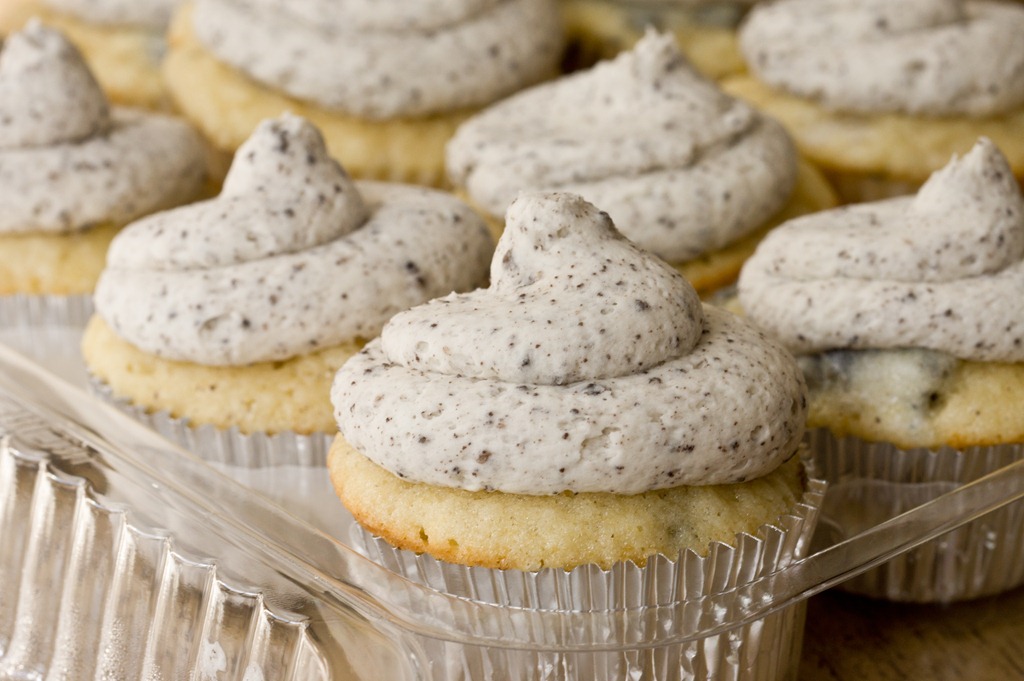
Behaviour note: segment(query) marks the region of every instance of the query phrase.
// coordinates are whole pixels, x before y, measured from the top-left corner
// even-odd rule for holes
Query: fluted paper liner
[[[93,312],[92,295],[71,295],[67,296],[14,294],[12,295],[0,295],[0,328],[8,328],[18,326],[25,326],[41,333],[45,332],[48,327],[57,326],[71,326],[83,328]]]
[[[590,564],[572,570],[546,569],[535,572],[467,567],[437,560],[430,556],[396,548],[353,523],[349,543],[369,558],[411,580],[450,595],[509,608],[569,612],[611,612],[648,607],[680,605],[689,599],[720,593],[779,570],[807,554],[823,499],[825,482],[811,478],[801,502],[774,523],[762,526],[755,535],[738,534],[735,546],[714,543],[705,557],[689,549],[673,559],[656,555],[642,568],[631,562],[619,562],[606,571]],[[431,656],[440,666],[431,673],[434,679],[491,678],[488,670],[502,670],[502,678],[542,679],[647,678],[670,681],[692,678],[750,680],[795,679],[803,633],[804,601],[727,633],[683,644],[602,652],[537,652],[528,654],[438,642]]]
[[[286,431],[270,434],[261,432],[244,433],[235,427],[224,429],[209,425],[192,425],[189,419],[176,417],[166,411],[151,411],[115,394],[110,386],[97,377],[89,375],[89,386],[94,393],[123,412],[208,462],[247,468],[259,468],[277,466],[325,467],[327,454],[335,433],[302,434]]]
[[[931,450],[925,448],[902,450],[888,443],[876,443],[853,438],[837,438],[825,429],[817,429],[807,435],[819,476],[829,482],[829,492],[823,513],[850,536],[1023,458],[1024,444],[973,447],[960,450],[947,447]],[[1017,501],[903,554],[842,584],[841,588],[853,593],[896,601],[919,602],[950,602],[995,594],[1024,584],[1024,503]]]

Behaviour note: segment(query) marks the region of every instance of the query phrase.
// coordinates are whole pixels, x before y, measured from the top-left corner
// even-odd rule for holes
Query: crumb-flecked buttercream
[[[197,134],[182,121],[161,115],[111,107],[77,51],[62,35],[35,22],[7,39],[0,54],[0,196],[0,233],[67,232],[102,223],[124,224],[140,216],[184,201],[198,193],[205,178],[204,150]]]
[[[193,18],[197,37],[214,56],[260,83],[325,108],[372,120],[425,116],[483,105],[556,73],[562,47],[562,34],[557,6],[553,0],[477,0],[370,3],[358,0],[327,4],[320,0],[293,0],[285,4],[257,0],[196,0]]]
[[[933,174],[916,196],[849,206],[793,220],[772,232],[745,265],[739,281],[740,302],[753,320],[779,336],[787,347],[800,354],[837,349],[923,348],[945,352],[967,361],[1024,362],[1024,323],[1019,312],[1024,295],[1024,197],[1004,157],[990,141],[982,138],[970,152]]]
[[[235,365],[282,359],[354,339],[374,337],[392,314],[437,296],[474,287],[484,281],[493,244],[484,224],[468,207],[445,193],[408,186],[379,183],[354,183],[328,154],[318,131],[302,118],[289,115],[264,122],[238,151],[220,197],[146,218],[131,225],[113,241],[95,296],[97,312],[123,339],[158,357],[212,365]]]
[[[797,96],[809,98],[830,109],[861,113],[899,112],[913,115],[982,117],[1005,113],[1024,105],[1024,7],[1014,3],[966,0],[787,0],[756,6],[740,32],[741,47],[751,69],[763,83]]]
[[[496,104],[462,124],[446,149],[449,178],[490,214],[501,215],[519,190],[556,190],[576,193],[607,211],[626,236],[670,262],[683,262],[724,247],[759,228],[788,201],[796,180],[797,157],[792,142],[779,124],[726,94],[691,68],[670,34],[648,33],[632,50],[586,71],[534,87]]]
[[[127,25],[159,30],[167,27],[174,9],[183,0],[43,0],[46,6],[66,13],[87,22],[105,25]]]
[[[627,494],[674,486],[732,483],[765,475],[793,454],[802,435],[805,409],[803,380],[790,354],[745,321],[712,307],[703,307],[690,285],[670,267],[621,236],[606,215],[577,196],[563,193],[522,194],[509,209],[507,224],[491,268],[491,288],[442,298],[393,317],[378,339],[345,364],[335,378],[332,399],[342,436],[363,455],[402,478],[448,487],[527,494],[598,491]]]

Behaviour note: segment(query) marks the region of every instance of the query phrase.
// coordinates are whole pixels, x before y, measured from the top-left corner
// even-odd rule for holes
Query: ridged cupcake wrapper
[[[283,466],[326,467],[327,454],[335,433],[299,434],[288,430],[273,434],[261,433],[243,433],[237,428],[222,429],[209,425],[192,425],[188,419],[175,417],[166,411],[152,411],[115,395],[109,385],[90,374],[89,386],[93,393],[123,412],[206,461],[233,467],[258,468]]]
[[[901,450],[890,444],[869,442],[854,438],[837,438],[824,429],[809,432],[808,439],[819,475],[830,483],[823,514],[849,536],[933,499],[961,485],[977,479],[1024,457],[1024,444],[964,448],[960,450],[950,448]],[[844,583],[841,588],[852,593],[894,601],[917,602],[950,602],[995,594],[1024,584],[1024,502],[1015,502],[971,522]]]
[[[812,478],[800,503],[778,522],[761,527],[756,535],[738,534],[736,547],[715,543],[705,557],[689,550],[672,559],[657,555],[642,568],[631,562],[619,562],[606,571],[590,564],[568,571],[553,568],[532,572],[460,566],[394,547],[354,523],[349,543],[370,559],[415,582],[453,596],[508,607],[510,613],[526,609],[565,612],[611,612],[657,606],[679,606],[674,612],[698,614],[680,606],[687,600],[723,592],[779,570],[807,554],[824,495],[825,483]],[[438,661],[428,677],[436,680],[505,678],[540,679],[648,678],[669,681],[694,678],[768,681],[795,677],[801,647],[805,606],[802,602],[746,626],[689,643],[604,652],[514,652],[437,642],[429,657]],[[734,616],[732,609],[723,618]]]
[[[92,295],[72,295],[68,296],[15,294],[13,295],[0,295],[0,328],[9,328],[21,326],[32,327],[39,333],[44,333],[49,326],[69,326],[83,328],[93,312]]]
[[[81,333],[93,311],[92,297],[87,295],[61,296],[19,295],[0,295],[0,342],[21,353],[47,366],[50,371],[80,386],[85,385],[86,377],[82,366],[80,346]]]

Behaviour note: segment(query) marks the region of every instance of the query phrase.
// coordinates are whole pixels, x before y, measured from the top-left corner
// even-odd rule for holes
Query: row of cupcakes
[[[271,190],[276,186],[275,178],[278,178],[278,165],[275,161],[286,157],[301,164],[304,160],[310,167],[304,171],[287,171],[287,165],[283,166],[288,177],[296,181],[293,190],[299,186],[326,188],[330,174],[323,176],[319,174],[322,169],[334,172],[335,177],[339,171],[326,157],[326,153],[321,150],[315,137],[308,134],[304,126],[296,122],[283,121],[265,126],[253,140],[253,146],[240,155],[237,172],[233,171],[234,176],[226,186],[225,196],[222,197],[223,204],[209,204],[213,207],[204,207],[204,204],[183,211],[185,217],[198,223],[197,227],[204,225],[205,234],[201,233],[197,238],[197,243],[188,240],[189,235],[175,234],[174,213],[159,215],[145,223],[145,229],[140,228],[137,233],[144,236],[130,236],[127,231],[124,240],[127,245],[116,250],[120,254],[115,258],[112,253],[111,262],[119,265],[111,268],[111,279],[116,282],[118,275],[128,273],[140,264],[144,267],[151,265],[153,261],[168,257],[180,265],[182,270],[190,273],[201,268],[196,265],[200,263],[212,264],[217,267],[239,265],[252,258],[251,254],[256,254],[255,259],[260,260],[268,253],[284,254],[297,248],[296,238],[300,243],[305,239],[312,239],[312,243],[322,245],[339,240],[344,230],[336,231],[326,228],[324,232],[318,232],[312,235],[302,234],[297,236],[291,233],[296,225],[307,223],[309,213],[303,212],[308,208],[322,209],[319,196],[334,196],[329,192],[325,193],[318,190],[315,198],[312,193],[306,194],[301,190],[299,197],[286,193],[278,194]],[[570,233],[577,228],[591,236],[580,239],[575,251],[569,251],[574,254],[590,249],[603,257],[609,257],[608,248],[613,248],[604,243],[616,244],[616,240],[599,238],[603,231],[607,231],[606,227],[594,227],[592,223],[599,223],[603,222],[594,216],[593,212],[584,205],[574,200],[568,202],[568,208],[564,205],[558,210],[549,211],[555,215],[554,235],[543,236],[545,232],[538,232],[531,242],[528,238],[524,243],[522,233],[533,234],[533,232],[522,228],[522,223],[545,222],[534,218],[539,217],[534,214],[530,220],[520,220],[518,224],[510,220],[510,234],[507,240],[507,248],[502,251],[501,261],[505,261],[505,257],[509,256],[504,265],[497,263],[493,266],[498,274],[493,278],[502,286],[508,286],[510,293],[514,292],[516,297],[523,292],[520,288],[540,282],[546,284],[547,280],[540,275],[553,271],[549,268],[574,261],[572,257],[559,256],[548,263],[543,257],[549,247],[548,242],[555,243],[565,236],[558,234],[564,226]],[[266,234],[261,232],[253,233],[251,240],[246,236],[244,247],[232,247],[239,251],[223,255],[216,243],[216,229],[209,226],[211,222],[217,222],[218,209],[226,205],[234,206],[246,215],[245,211],[251,211],[249,215],[260,218],[258,224],[270,225]],[[220,313],[209,318],[216,322],[201,331],[208,335],[208,340],[216,340],[227,348],[233,347],[232,335],[226,331],[236,332],[236,336],[247,337],[247,331],[255,326],[261,328],[265,326],[270,328],[281,324],[280,320],[268,318],[255,320],[244,314],[232,314],[233,309],[220,309]],[[968,182],[977,174],[982,178],[977,181],[983,185],[990,184],[998,174],[1002,174],[999,194],[1008,199],[1011,232],[1014,224],[1019,228],[1020,211],[1014,208],[1012,191],[1013,183],[1006,184],[1009,173],[1002,170],[998,165],[998,153],[994,153],[990,148],[984,147],[982,152],[978,154],[983,160],[979,162],[975,160],[972,167],[981,168],[977,173],[953,173],[965,176]],[[190,309],[177,310],[172,308],[148,310],[145,306],[154,306],[159,309],[159,290],[147,289],[143,287],[139,290],[148,290],[153,294],[144,299],[143,312],[153,314],[153,319],[148,320],[143,317],[138,323],[139,327],[145,329],[162,342],[167,339],[160,339],[160,335],[173,336],[177,334],[163,332],[167,323],[171,323]],[[667,282],[663,288],[668,289],[682,286],[681,279],[666,272],[663,266],[650,264],[655,260],[649,256],[637,255],[635,250],[627,249],[631,255],[622,268],[634,273],[636,268],[657,272],[660,279]],[[569,444],[578,448],[589,441],[589,447],[620,447],[609,451],[617,451],[621,453],[616,456],[622,456],[622,440],[618,440],[613,426],[601,426],[599,435],[595,433],[594,437],[583,437],[576,441],[570,432]],[[348,198],[354,195],[345,185],[338,184],[344,191],[336,191],[344,200],[339,199],[338,215],[347,215],[350,227],[359,222],[360,210],[356,207],[351,212],[347,209],[358,205],[357,200]],[[420,279],[427,279],[430,275],[424,273],[419,262],[415,258],[401,263],[408,281],[421,286]],[[627,289],[626,298],[616,298],[618,308],[632,305],[637,313],[651,311],[652,305],[650,300],[633,296]],[[119,296],[131,297],[131,289],[142,281],[148,281],[149,277],[144,275],[141,279],[125,279],[129,284],[121,286],[112,285],[110,295],[115,299]],[[511,267],[511,263],[527,263],[526,271],[522,280],[499,276],[504,269]],[[749,113],[742,107],[730,104],[728,100],[720,100],[728,111],[735,106],[734,118],[743,124],[745,116],[756,120],[757,117]],[[445,341],[445,336],[440,336],[437,347],[442,350],[432,353],[435,358],[439,356],[447,361],[443,356],[452,354],[451,343]],[[696,328],[707,329],[712,323],[709,318],[715,320],[715,324],[719,323],[719,313],[713,312],[698,320],[701,324]],[[298,307],[316,307],[318,302],[307,294],[294,294],[302,299]],[[693,311],[692,303],[680,303],[681,317],[698,317]],[[415,357],[420,351],[418,341],[412,345],[414,358],[398,363],[404,366],[424,361]],[[629,318],[626,324],[619,323],[612,328],[618,332],[628,331],[635,322],[634,318]],[[588,394],[584,391],[585,397],[594,397],[596,401],[605,401],[601,397],[606,391],[595,387],[589,391],[596,394]],[[636,349],[636,359],[645,361],[649,359],[646,347]],[[185,285],[200,288],[210,281],[206,274],[200,274],[197,280],[204,283]],[[156,239],[155,243],[170,244],[174,247],[166,250],[150,246],[151,239]],[[292,274],[292,278],[302,280],[306,266],[305,264]],[[463,358],[456,358],[455,367],[464,368],[470,360]],[[568,314],[560,308],[556,314],[547,315],[552,321]],[[270,296],[273,292],[268,292],[267,297],[258,299],[266,306],[273,307]],[[592,384],[603,387],[602,382],[607,376],[598,374],[599,381],[588,381],[587,385]],[[480,239],[486,239],[478,221],[474,230]],[[554,353],[558,361],[566,361],[566,348],[560,353]],[[997,210],[993,204],[982,205],[982,212]],[[754,385],[772,385],[774,380],[753,381]],[[260,283],[261,273],[254,277],[258,288],[266,284],[266,280]],[[403,419],[404,423],[395,424],[394,428],[406,428],[410,419]],[[692,325],[688,331],[678,330],[676,335],[694,334]],[[576,225],[577,220],[568,218],[584,218],[583,223],[591,225],[590,227]],[[509,362],[514,360],[522,364],[525,358],[510,355]],[[282,355],[271,361],[271,369],[275,368],[272,363],[286,361]],[[621,60],[621,64],[631,65],[630,56],[626,56]],[[423,352],[429,352],[431,343],[425,339]],[[673,352],[680,351],[687,343],[679,343],[678,347],[672,347]],[[125,305],[121,308],[131,308],[130,314],[136,314],[135,305]],[[738,395],[742,397],[750,394],[745,391],[735,391],[734,398]],[[620,348],[628,342],[620,338],[615,347]],[[468,219],[477,220],[467,210],[464,216]],[[584,82],[584,87],[588,87],[584,78],[580,77],[573,83]],[[661,354],[654,353],[659,359],[665,359],[664,347]],[[678,455],[686,454],[686,446],[681,446]],[[797,408],[797,420],[803,419],[801,411]],[[497,371],[500,377],[506,374],[505,368]],[[667,69],[667,73],[674,73],[679,67]],[[202,236],[212,236],[212,241],[206,242]],[[532,356],[525,367],[532,366],[534,360]],[[595,361],[606,362],[603,354]],[[652,39],[650,45],[658,45],[657,39]],[[456,204],[452,202],[447,210],[453,210]],[[724,403],[726,404],[739,404],[742,400]],[[315,277],[316,282],[323,282],[323,277]],[[602,347],[598,338],[594,347]],[[719,100],[712,100],[713,105],[720,105]],[[472,287],[476,282],[470,282],[465,288]],[[182,280],[175,277],[170,277],[177,283]],[[388,436],[388,430],[382,430],[383,436]],[[594,296],[600,299],[599,291],[595,291]],[[932,198],[924,198],[923,202],[931,202]],[[432,534],[424,530],[424,534],[429,538]],[[476,451],[476,458],[479,459],[482,453]],[[790,496],[787,504],[794,501],[794,497]],[[620,513],[616,512],[613,517],[623,517]],[[251,289],[247,292],[243,290],[242,296],[248,295]],[[491,460],[492,456],[487,456],[484,463]],[[609,493],[621,496],[621,491]],[[643,50],[637,50],[637,55],[644,54]],[[660,54],[658,50],[651,50],[655,55]],[[248,165],[245,159],[256,162]],[[186,248],[182,246],[198,246],[198,248]],[[422,207],[413,212],[422,213]],[[536,268],[536,263],[542,263],[542,267]],[[395,352],[401,352],[400,343]],[[116,272],[117,268],[122,268],[124,272]],[[432,297],[438,293],[434,292],[426,297]],[[733,441],[730,441],[726,450],[731,447]],[[468,305],[472,307],[476,303],[471,301]],[[195,304],[185,307],[195,309]],[[603,244],[599,247],[594,245],[595,242]],[[679,294],[685,298],[691,294]],[[615,285],[618,280],[608,281]],[[602,432],[607,428],[611,431],[608,433]],[[515,253],[524,253],[520,258]],[[266,312],[261,307],[257,312]],[[173,382],[165,378],[164,383]],[[443,530],[439,536],[445,538]],[[548,229],[553,226],[547,221]],[[1017,222],[1012,222],[1015,214]],[[428,234],[428,238],[433,238],[433,234]],[[408,262],[412,262],[412,267],[408,267]],[[642,407],[646,404],[638,400]],[[465,467],[459,465],[460,472]],[[512,430],[525,430],[521,427]],[[556,205],[560,201],[567,203],[558,198]],[[170,286],[168,290],[177,290]],[[545,392],[540,389],[533,392]],[[415,441],[419,443],[419,434]],[[671,471],[665,470],[665,476]],[[615,71],[610,66],[607,70]],[[743,130],[742,124],[737,129]],[[945,189],[938,194],[945,194]],[[221,330],[227,335],[220,335]],[[577,354],[577,361],[582,361]],[[529,383],[522,384],[529,388]],[[599,284],[602,277],[596,280]],[[506,284],[500,284],[501,281],[506,281]],[[946,205],[939,202],[940,207]],[[1007,208],[1000,204],[999,208]],[[435,333],[443,333],[443,329]],[[442,371],[442,375],[450,375]],[[431,437],[426,433],[423,437]],[[155,269],[163,270],[162,266]],[[285,134],[291,129],[291,134]],[[263,187],[261,192],[257,187]],[[578,283],[588,283],[582,280]],[[710,409],[713,413],[718,410]],[[775,431],[772,427],[768,431]],[[341,480],[347,479],[343,475]],[[777,509],[771,513],[778,513]],[[677,526],[673,524],[669,529]],[[644,302],[642,306],[638,301]],[[658,60],[653,60],[656,65]],[[311,242],[305,242],[307,246]],[[113,312],[107,312],[112,316]],[[1019,191],[1017,197],[1019,202]],[[289,209],[292,214],[288,214]],[[448,351],[443,350],[447,347]]]
[[[524,216],[512,219],[491,273],[494,286],[438,305],[465,308],[478,325],[501,321],[505,335],[549,327],[550,351],[531,338],[512,355],[498,347],[498,375],[480,398],[462,394],[462,407],[473,406],[474,448],[460,454],[499,476],[466,493],[490,496],[493,518],[534,518],[522,545],[527,554],[514,558],[492,538],[512,534],[493,524],[468,551],[492,555],[473,583],[490,580],[491,568],[515,567],[523,578],[566,580],[561,588],[598,568],[605,590],[594,584],[578,607],[615,609],[655,604],[640,592],[619,593],[614,584],[660,571],[670,583],[706,585],[690,594],[715,594],[721,584],[747,581],[782,566],[806,552],[820,500],[820,486],[808,480],[796,455],[806,415],[802,381],[792,357],[742,320],[701,304],[695,291],[678,272],[617,234],[608,217],[575,195],[539,193],[523,200]],[[458,199],[431,189],[353,182],[331,157],[320,134],[303,118],[287,116],[264,122],[240,149],[219,197],[136,220],[114,239],[95,293],[96,315],[82,338],[86,364],[104,391],[135,404],[141,417],[170,424],[199,454],[228,453],[236,464],[324,463],[321,449],[337,430],[327,393],[338,366],[370,355],[359,348],[395,313],[446,293],[482,285],[494,244],[482,220]],[[466,325],[458,318],[427,332],[434,341],[411,339],[411,361],[473,363],[471,348],[453,347],[447,334]],[[397,508],[440,518],[455,517],[463,529],[477,524],[436,510],[465,496],[429,482],[425,490],[395,490]],[[410,417],[387,418],[383,402],[445,398],[416,389],[404,395],[393,391],[352,403],[382,417],[421,450],[429,437]],[[797,650],[800,614],[789,610],[750,630],[744,660],[756,659],[764,630],[789,651]],[[527,475],[515,467],[533,437],[529,427],[542,405],[568,414],[564,430],[548,432]],[[347,449],[339,439],[333,466],[338,481],[361,481],[364,492],[390,476],[359,451],[346,458],[357,468],[339,475]],[[737,666],[724,655],[690,644],[677,646],[665,663],[668,678],[685,674],[686,666]],[[75,52],[56,34],[35,26],[5,48],[34,48],[45,63],[46,48],[74,57]],[[563,511],[593,533],[580,552],[571,547],[574,529],[560,537],[537,531]],[[517,416],[488,420],[486,401],[508,391],[518,398]],[[201,421],[249,431],[211,445],[199,435]],[[771,655],[758,666],[775,676],[792,668],[793,655]],[[643,393],[660,383],[669,402],[664,413],[643,404]],[[422,527],[394,519],[391,536],[427,536]],[[433,416],[412,404],[421,419],[462,423],[458,408]],[[653,472],[632,458],[648,444],[660,463]],[[568,464],[545,481],[533,474],[548,468],[550,453]],[[592,338],[586,348],[558,336],[580,327]],[[608,308],[582,321],[593,297],[608,296]],[[508,367],[539,385],[504,385]],[[383,550],[370,535],[351,539],[369,553]],[[524,602],[522,593],[506,604],[551,609],[549,600]],[[480,318],[472,308],[494,298],[501,307]],[[515,442],[487,441],[488,430],[516,434]],[[579,451],[594,452],[596,459],[568,470]],[[722,367],[735,378],[719,385],[708,381]],[[623,407],[627,417],[647,414],[618,434]],[[676,603],[675,592],[653,596],[660,605]],[[372,500],[362,507],[379,517],[384,508]],[[552,483],[580,493],[549,495]],[[719,452],[728,452],[728,466],[713,466]],[[704,393],[686,389],[691,381],[708,384]],[[362,523],[379,531],[375,518],[363,512]],[[338,488],[355,511],[359,498]],[[642,542],[632,533],[637,525],[648,527]],[[436,531],[443,547],[459,542]],[[587,261],[577,281],[572,269]],[[634,349],[613,359],[628,342]],[[636,339],[638,321],[648,329]]]
[[[349,181],[308,121],[288,116],[263,123],[238,154],[220,198],[138,220],[115,239],[95,296],[97,314],[82,338],[85,363],[108,396],[129,402],[130,411],[205,456],[229,455],[228,464],[247,465],[311,464],[320,476],[326,459],[341,498],[361,524],[347,540],[360,551],[416,580],[426,559],[429,587],[511,608],[611,611],[679,603],[678,588],[694,598],[768,574],[806,553],[821,499],[821,484],[808,479],[798,454],[806,413],[803,380],[792,356],[743,319],[701,303],[694,289],[673,267],[619,235],[608,216],[574,194],[526,192],[509,208],[506,228],[490,263],[490,287],[479,288],[493,244],[484,221],[452,196],[425,188]],[[676,643],[650,668],[662,678],[685,678],[691,666],[782,677],[794,667],[800,608],[773,615],[721,647]],[[263,407],[244,436],[198,427],[211,406],[232,420]],[[308,408],[329,414],[308,434],[274,432]],[[657,575],[667,587],[650,593],[616,586]],[[603,654],[607,668],[623,671],[631,665],[631,651]],[[434,678],[456,678],[467,661],[456,659]],[[759,653],[764,640],[790,654]],[[474,650],[495,666],[501,652]],[[548,583],[572,601],[552,601]]]
[[[558,2],[551,0],[486,1],[418,4],[383,10],[353,3],[340,14],[311,0],[283,5],[257,0],[201,0],[180,5],[170,31],[170,48],[162,70],[170,99],[220,151],[234,152],[261,120],[290,110],[317,123],[336,157],[357,177],[444,184],[444,145],[464,119],[508,95],[557,74],[564,41]],[[560,4],[570,19],[605,3],[611,13],[638,13],[637,25],[678,12],[734,24],[746,14],[735,42],[745,62],[743,69],[731,69],[723,87],[770,113],[786,127],[801,153],[826,172],[845,200],[862,200],[913,191],[954,153],[965,153],[979,136],[989,137],[1002,149],[1018,177],[1023,177],[1024,47],[1018,37],[1024,22],[1024,5],[1006,0],[933,0],[906,5],[858,0],[822,4],[807,0],[768,3],[691,1],[654,3],[656,12],[640,1],[572,0]],[[166,23],[174,2],[131,3],[33,0],[29,8],[73,24],[73,30],[120,16],[137,31]],[[621,46],[632,49],[643,33],[634,29]]]
[[[820,173],[798,158],[790,138],[776,122],[726,94],[692,69],[669,36],[651,32],[630,52],[586,70],[524,90],[463,122],[447,146],[447,173],[460,194],[487,216],[497,234],[508,202],[521,190],[562,190],[577,193],[608,211],[630,238],[677,266],[705,294],[734,280],[742,263],[766,232],[787,219],[833,206],[836,199]],[[75,285],[11,283],[0,288],[4,293],[88,293],[101,264],[101,253],[117,227],[146,213],[201,197],[202,146],[183,123],[153,114],[131,113],[135,117],[175,127],[177,137],[132,144],[135,152],[124,164],[103,160],[102,188],[92,189],[89,163],[64,162],[71,156],[104,152],[117,156],[119,123],[107,121],[102,93],[68,45],[65,57],[32,55],[28,39],[15,37],[3,57],[3,69],[12,92],[59,127],[65,119],[93,117],[89,128],[39,139],[11,140],[4,158],[12,173],[42,157],[69,167],[33,185],[53,214],[21,215],[36,209],[23,192],[12,192],[6,198],[24,209],[9,212],[15,224],[4,230],[23,247],[9,249],[11,267],[43,267],[17,251],[47,249],[55,262],[68,258],[88,265]],[[388,152],[370,145],[367,150],[375,158],[388,158]],[[74,204],[86,195],[99,207]],[[194,182],[189,191],[175,189],[182,182]],[[34,83],[34,69],[48,76]],[[45,233],[45,245],[34,244]],[[404,151],[417,157],[416,147]]]

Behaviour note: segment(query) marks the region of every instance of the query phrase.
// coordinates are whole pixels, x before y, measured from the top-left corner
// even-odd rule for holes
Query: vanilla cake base
[[[768,476],[738,484],[671,488],[634,495],[590,493],[537,496],[482,491],[471,492],[402,480],[360,454],[339,434],[327,458],[332,482],[342,501],[363,527],[401,549],[428,553],[439,560],[487,568],[533,570],[555,567],[567,569],[593,563],[606,568],[619,561],[632,561],[642,566],[654,553],[674,557],[688,548],[704,556],[713,542],[734,543],[738,533],[751,533],[784,515],[801,500],[806,483],[802,465],[796,456]]]
[[[336,427],[329,396],[331,384],[338,368],[361,349],[363,343],[354,341],[281,361],[264,362],[238,367],[216,367],[163,359],[144,352],[122,339],[98,316],[93,316],[83,335],[82,350],[87,368],[92,375],[109,386],[115,396],[151,410],[169,412],[174,418],[187,418],[192,425],[211,425],[221,428],[237,427],[243,433],[273,433],[288,431],[303,434],[334,431]]]

